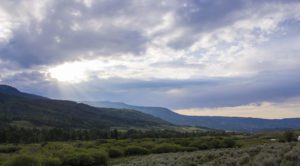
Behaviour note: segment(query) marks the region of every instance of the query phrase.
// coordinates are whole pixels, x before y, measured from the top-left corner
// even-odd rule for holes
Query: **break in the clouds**
[[[296,98],[300,97],[300,54],[300,2],[296,0],[178,0],[164,0],[160,1],[140,0],[63,0],[59,1],[51,0],[34,0],[30,1],[8,0],[0,0],[0,82],[10,84],[23,90],[51,97],[78,100],[110,100],[127,102],[131,104],[164,106],[190,113],[212,111],[212,115],[218,115],[218,108],[223,108],[219,115],[225,115],[229,113],[235,116],[257,114],[254,109],[243,109],[266,103],[274,104],[265,108],[277,110],[277,103],[285,104]],[[288,117],[297,116],[296,105],[289,106]],[[229,112],[229,108],[242,110],[237,113]],[[284,118],[284,113],[279,115]]]

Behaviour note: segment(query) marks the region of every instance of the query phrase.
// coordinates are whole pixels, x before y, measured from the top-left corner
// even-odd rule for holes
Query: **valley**
[[[102,105],[85,102],[84,103],[64,100],[57,100],[32,94],[25,93],[6,85],[0,85],[0,165],[7,166],[75,166],[150,165],[227,165],[260,165],[291,165],[300,162],[298,155],[300,145],[297,141],[297,137],[300,133],[297,129],[299,124],[297,119],[274,120],[274,127],[269,120],[259,119],[252,119],[250,123],[248,118],[208,117],[194,117],[177,114],[165,108],[132,106],[124,104],[118,104],[110,102]],[[222,127],[211,126],[212,122]],[[249,124],[256,123],[259,128]],[[229,125],[241,125],[234,128]],[[267,130],[261,130],[265,129],[263,124],[268,126]],[[166,117],[174,118],[174,122]]]

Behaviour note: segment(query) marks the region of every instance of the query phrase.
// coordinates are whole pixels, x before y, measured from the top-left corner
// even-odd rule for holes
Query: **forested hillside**
[[[71,128],[83,128],[87,129],[96,128],[104,128],[121,126],[124,127],[134,126],[139,127],[144,127],[165,125],[170,124],[156,117],[136,111],[123,109],[123,110],[103,108],[96,108],[85,104],[77,103],[72,101],[54,100],[23,93],[19,92],[14,88],[6,86],[1,86],[0,91],[0,120],[1,126],[8,125],[16,125],[32,127],[48,127]]]

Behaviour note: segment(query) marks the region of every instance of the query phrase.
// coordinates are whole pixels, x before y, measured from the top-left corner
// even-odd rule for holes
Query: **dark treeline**
[[[176,137],[179,138],[190,137],[194,137],[206,135],[224,135],[224,133],[216,132],[192,132],[186,133],[178,132],[171,130],[150,130],[144,131],[131,129],[127,131],[119,131],[116,129],[111,130],[109,129],[88,129],[90,130],[82,129],[74,129],[52,128],[45,129],[29,128],[5,127],[7,128],[0,128],[0,143],[32,143],[52,141],[61,141],[82,140],[86,140],[109,139],[115,139],[138,138],[172,138]]]

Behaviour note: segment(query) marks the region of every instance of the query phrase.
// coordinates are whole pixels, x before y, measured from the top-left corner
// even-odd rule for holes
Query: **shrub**
[[[238,165],[245,165],[249,163],[251,159],[250,155],[246,153],[245,152],[242,156],[241,154],[241,158],[240,156],[238,160]]]
[[[203,143],[202,143],[197,146],[199,150],[205,150],[211,148],[207,145],[209,144]]]
[[[154,148],[156,144],[152,142],[144,142],[140,145],[143,147],[147,149],[153,149]]]
[[[277,157],[275,153],[273,152],[274,153],[266,152],[262,152],[258,154],[254,157],[253,161],[254,163],[252,164],[256,165],[271,166],[281,165],[280,164],[281,158]]]
[[[153,150],[154,153],[164,153],[173,152],[177,152],[181,150],[181,146],[174,144],[163,144],[156,146]]]
[[[89,149],[91,150],[79,150],[75,152],[71,152],[63,156],[62,161],[63,165],[78,166],[85,166],[102,165],[107,165],[108,159],[107,154],[103,152],[99,151],[92,149],[94,150]]]
[[[217,159],[217,155],[213,153],[209,152],[209,153],[204,154],[201,159],[203,161],[207,162],[215,159],[216,157]]]
[[[183,147],[179,150],[181,151],[190,152],[199,150],[195,147]]]
[[[42,166],[60,166],[62,163],[60,159],[59,158],[55,158],[49,157],[50,158],[46,158],[42,159],[41,164],[42,162]]]
[[[57,152],[60,151],[64,151],[69,150],[74,148],[73,146],[69,144],[61,143],[51,142],[53,143],[49,143],[46,145],[42,147],[49,151],[53,151]]]
[[[123,152],[119,149],[115,148],[110,148],[108,151],[108,153],[109,157],[114,158],[123,156]]]
[[[136,146],[130,146],[126,148],[125,149],[125,154],[128,155],[141,155],[148,154],[149,152],[148,150],[142,147]]]
[[[227,148],[232,148],[236,146],[236,141],[232,139],[228,138],[227,138],[223,140],[222,143],[222,147]]]
[[[221,145],[220,141],[216,139],[212,139],[212,140],[207,141],[207,143],[206,143],[209,149],[218,148],[222,147],[221,146]]]
[[[201,140],[195,141],[190,144],[191,147],[196,147],[200,150],[212,149],[214,148],[218,149],[216,148],[220,148],[222,147],[222,143],[224,142],[222,142],[218,139],[210,139],[208,140]]]
[[[98,139],[95,141],[95,145],[98,145],[96,146],[103,144],[108,143],[109,142],[105,139]]]
[[[63,165],[78,166],[89,166],[93,164],[94,162],[93,158],[86,153],[82,152],[72,152],[74,153],[70,153],[64,156],[63,161]]]
[[[40,166],[40,164],[38,160],[36,158],[29,156],[19,155],[21,156],[17,156],[10,159],[3,165],[5,166]]]
[[[283,136],[285,141],[290,142],[294,140],[294,132],[292,131],[286,131]]]
[[[176,145],[177,144],[181,146],[188,146],[190,141],[187,139],[176,139],[173,141]]]
[[[299,152],[298,152],[291,150],[291,151],[285,154],[284,156],[283,165],[295,165],[300,162]]]
[[[19,150],[20,150],[20,148],[16,146],[10,145],[2,145],[4,146],[0,146],[0,153],[13,153]]]
[[[251,156],[249,157],[252,157],[256,155],[262,151],[263,147],[261,146],[258,146],[254,147],[250,147],[249,150],[248,148],[246,152]]]
[[[91,150],[89,153],[90,155],[94,160],[94,165],[107,165],[108,161],[108,157],[107,153],[106,153],[102,151],[95,150]]]
[[[195,147],[199,149],[200,150],[205,150],[209,148],[207,144],[203,141],[196,141],[190,144],[191,147]]]

